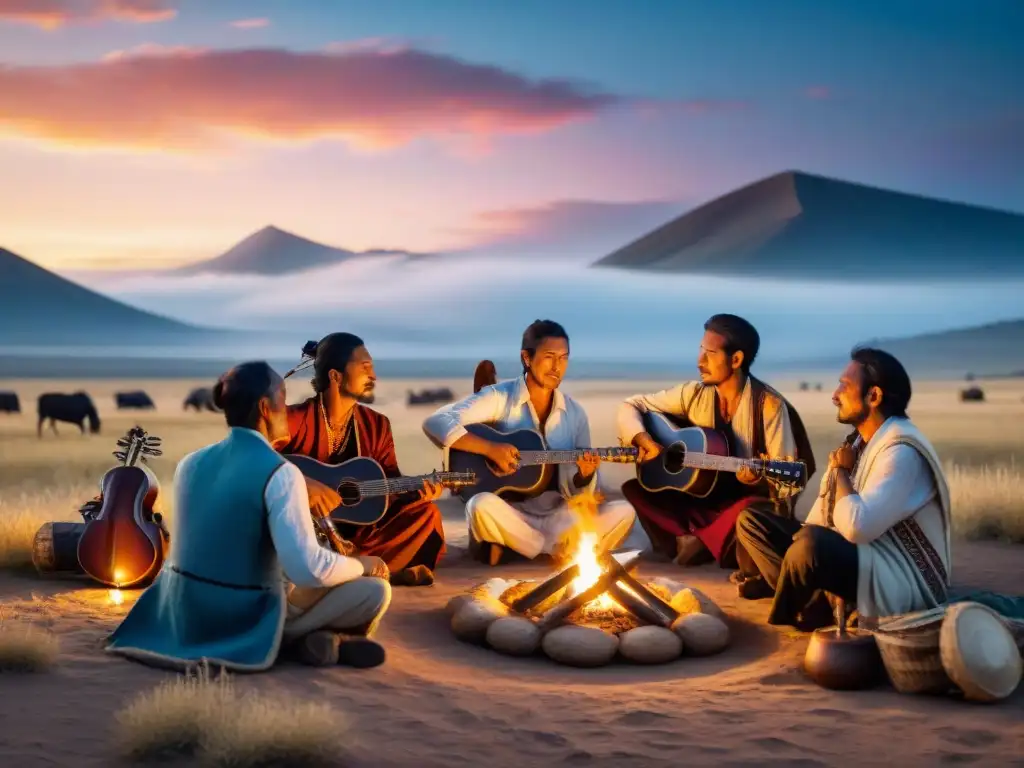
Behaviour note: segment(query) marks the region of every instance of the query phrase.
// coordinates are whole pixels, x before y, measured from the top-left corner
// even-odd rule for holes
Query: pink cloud
[[[531,80],[498,67],[475,64],[443,55],[414,50],[299,53],[276,49],[209,51],[169,51],[151,47],[144,51],[125,52],[101,62],[51,67],[0,67],[0,133],[61,145],[168,152],[206,151],[219,148],[230,135],[276,141],[341,140],[361,149],[384,149],[399,146],[421,137],[448,138],[540,133],[577,121],[589,119],[603,109],[630,103],[627,99],[560,80]]]
[[[814,85],[807,87],[804,91],[804,95],[808,98],[814,100],[822,100],[830,98],[832,95],[832,90],[828,86],[822,85]]]
[[[265,28],[270,25],[270,19],[263,17],[258,18],[251,18],[241,19],[230,22],[230,26],[239,29],[252,29]]]
[[[82,23],[92,23],[105,20],[111,20],[138,23],[148,23],[164,21],[174,18],[177,13],[168,0],[0,0],[0,20],[29,24],[45,29],[55,29],[67,24]]]
[[[607,249],[618,247],[650,231],[680,214],[686,206],[680,200],[609,201],[593,200],[560,200],[539,205],[484,211],[474,217],[474,226],[458,231],[472,243],[471,248],[488,250],[517,252],[527,248],[556,250],[565,253],[584,252],[603,256]]]

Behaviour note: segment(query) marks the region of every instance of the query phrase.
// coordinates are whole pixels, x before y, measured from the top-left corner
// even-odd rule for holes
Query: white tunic
[[[832,527],[857,546],[859,563],[857,610],[864,618],[882,618],[935,607],[942,598],[916,562],[930,547],[907,542],[905,530],[898,525],[905,520],[913,520],[945,569],[947,587],[951,567],[949,491],[938,455],[924,436],[908,419],[894,417],[887,420],[864,447],[850,482],[855,492],[837,501],[833,510]],[[825,525],[829,473],[825,472],[822,480],[820,493],[806,520],[807,524]]]

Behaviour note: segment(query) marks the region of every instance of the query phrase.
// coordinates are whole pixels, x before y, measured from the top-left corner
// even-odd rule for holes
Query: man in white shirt
[[[265,362],[242,363],[224,375],[214,388],[214,401],[224,412],[230,431],[224,440],[189,454],[178,463],[174,477],[175,529],[169,557],[156,580],[142,595],[109,640],[107,651],[150,664],[183,668],[201,661],[242,672],[269,669],[283,645],[302,662],[319,666],[343,663],[358,667],[372,667],[384,662],[384,649],[370,638],[391,601],[386,566],[378,557],[354,558],[337,554],[318,545],[304,479],[299,469],[279,455],[274,447],[289,439],[284,382]]]
[[[551,451],[592,448],[588,418],[580,404],[559,389],[569,361],[569,339],[562,325],[549,320],[537,320],[524,331],[521,347],[522,376],[490,385],[454,404],[441,408],[425,420],[423,429],[435,444],[445,449],[454,448],[486,456],[500,471],[511,472],[517,467],[518,453],[514,446],[493,442],[469,433],[464,425],[484,422],[502,431],[529,429],[540,431]],[[507,548],[531,560],[541,554],[560,556],[574,547],[581,520],[568,501],[580,493],[594,493],[598,487],[598,458],[586,454],[575,464],[559,465],[549,487],[533,498],[511,502],[492,493],[478,493],[465,505],[471,545],[490,566],[499,564]],[[636,515],[628,501],[602,502],[593,523],[601,548],[614,549],[628,536]]]
[[[950,498],[941,463],[933,447],[906,417],[912,386],[904,367],[891,355],[878,349],[856,348],[833,396],[838,422],[851,425],[855,430],[841,447],[830,455],[829,468],[822,480],[820,493],[804,525],[751,510],[740,515],[736,535],[748,557],[747,575],[759,574],[774,597],[768,623],[789,625],[808,630],[833,623],[824,593],[829,593],[855,608],[862,623],[870,624],[880,618],[936,607],[947,599],[950,563]]]

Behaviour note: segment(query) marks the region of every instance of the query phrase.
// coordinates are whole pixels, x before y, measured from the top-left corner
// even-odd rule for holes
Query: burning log
[[[645,623],[660,626],[668,627],[672,624],[665,615],[651,606],[643,599],[624,587],[617,582],[610,585],[608,591],[611,597]]]
[[[615,558],[605,555],[602,559],[602,565],[605,571],[616,574],[615,582],[620,582],[635,594],[631,594],[628,590],[622,588],[618,583],[614,583],[610,589],[612,596],[625,607],[632,611],[640,618],[651,623],[669,627],[680,615],[674,608],[636,579]],[[638,603],[643,603],[642,614],[633,608]],[[653,620],[649,618],[652,613],[657,614],[657,618]]]
[[[595,599],[608,590],[609,586],[614,583],[619,575],[613,571],[605,571],[595,583],[585,590],[549,609],[540,619],[537,625],[542,634],[547,632],[559,625],[571,614],[578,609]]]
[[[574,579],[578,577],[580,573],[579,565],[572,565],[544,582],[533,590],[514,601],[510,607],[516,613],[524,614],[560,590],[570,585]]]

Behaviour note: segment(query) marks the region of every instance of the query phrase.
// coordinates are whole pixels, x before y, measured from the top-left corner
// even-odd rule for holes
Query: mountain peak
[[[279,275],[304,271],[339,263],[353,256],[353,252],[325,245],[294,234],[273,225],[267,225],[246,237],[221,255],[211,259],[186,265],[173,271],[179,274],[198,274],[202,273],[231,274]]]

